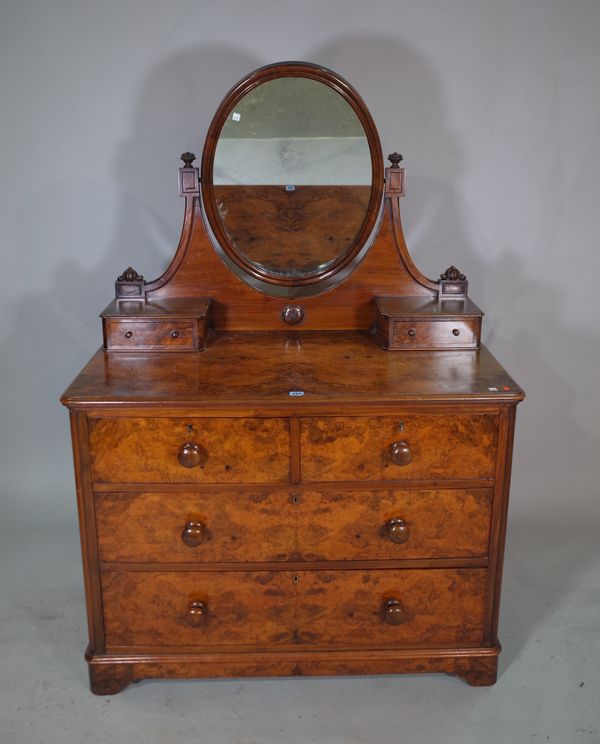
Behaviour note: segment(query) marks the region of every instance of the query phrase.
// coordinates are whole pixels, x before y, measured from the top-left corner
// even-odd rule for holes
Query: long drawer
[[[302,419],[301,427],[302,478],[306,481],[328,481],[442,479],[488,479],[494,477],[498,439],[498,416],[494,414],[419,414],[393,417],[324,417]]]
[[[482,643],[487,571],[481,569],[424,569],[420,570],[349,571],[199,572],[109,572],[101,576],[107,649],[128,646],[202,646],[213,647],[299,644],[332,647],[363,645],[413,647],[444,647],[477,645]]]
[[[90,445],[94,480],[98,483],[272,483],[285,482],[289,479],[290,455],[289,421],[284,418],[109,418],[90,420]]]
[[[492,489],[378,490],[342,490],[334,488],[320,491],[248,490],[160,493],[97,493],[95,499],[100,560],[119,562],[249,562],[303,560],[307,561],[454,558],[485,557],[488,550],[492,497]]]

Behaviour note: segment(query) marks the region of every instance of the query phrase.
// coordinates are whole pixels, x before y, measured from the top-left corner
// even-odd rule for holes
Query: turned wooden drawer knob
[[[381,616],[383,621],[388,624],[394,626],[400,625],[408,620],[407,614],[398,600],[390,599],[384,603],[381,609]]]
[[[207,456],[206,452],[202,446],[192,442],[187,442],[179,448],[177,456],[179,462],[183,467],[190,468],[196,467],[202,465],[206,462]]]
[[[175,330],[171,332],[171,338],[176,339],[180,336],[179,331]]]
[[[404,440],[400,440],[391,444],[389,448],[391,458],[394,463],[399,466],[405,466],[412,462],[412,454],[408,443]]]
[[[409,337],[414,338],[416,335],[416,330],[411,328],[411,329],[408,330],[407,333]]]
[[[128,339],[132,338],[133,334],[133,332],[129,330],[125,332],[124,336]]]
[[[406,542],[410,536],[409,529],[405,521],[399,518],[392,518],[384,525],[383,532],[384,536],[394,543],[399,544]]]
[[[189,547],[193,548],[199,546],[204,541],[206,530],[205,525],[200,522],[190,521],[186,523],[181,535],[182,541]]]
[[[201,601],[190,601],[187,611],[184,617],[186,623],[191,627],[195,628],[204,626],[207,624],[208,614],[207,606]]]

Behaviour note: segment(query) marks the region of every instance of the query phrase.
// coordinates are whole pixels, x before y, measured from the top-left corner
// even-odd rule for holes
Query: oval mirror
[[[243,279],[261,290],[277,294],[295,294],[289,288],[304,287],[303,294],[322,292],[346,276],[358,261],[377,220],[383,193],[383,162],[377,132],[366,106],[348,83],[330,71],[307,63],[285,63],[261,68],[234,86],[219,108],[209,129],[202,159],[202,192],[204,209],[220,255]]]

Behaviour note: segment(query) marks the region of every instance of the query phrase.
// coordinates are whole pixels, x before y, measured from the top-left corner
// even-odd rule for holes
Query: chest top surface
[[[196,354],[129,353],[123,354],[98,351],[64,395],[64,402],[71,406],[96,405],[127,402],[154,405],[166,403],[241,406],[252,404],[263,406],[291,406],[291,410],[299,410],[312,403],[371,402],[445,400],[515,403],[524,396],[519,387],[485,347],[471,351],[427,351],[406,353],[383,353],[371,334],[355,332],[263,333],[222,333],[215,336],[204,352]]]

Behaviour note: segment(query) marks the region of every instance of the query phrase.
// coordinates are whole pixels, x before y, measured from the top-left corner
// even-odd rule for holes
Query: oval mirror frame
[[[331,70],[315,64],[303,62],[284,62],[264,66],[247,75],[228,92],[215,114],[208,130],[203,151],[201,167],[201,189],[203,209],[216,250],[227,265],[252,287],[269,294],[288,296],[311,295],[327,291],[347,277],[364,257],[381,211],[384,187],[384,165],[379,136],[373,120],[362,98],[348,82]],[[235,249],[228,237],[220,218],[213,183],[213,171],[216,151],[221,131],[234,107],[247,93],[265,82],[285,77],[303,77],[323,83],[337,92],[351,107],[357,116],[364,130],[371,158],[371,192],[364,220],[349,249],[327,264],[323,270],[302,276],[286,276],[273,274],[263,270]]]

